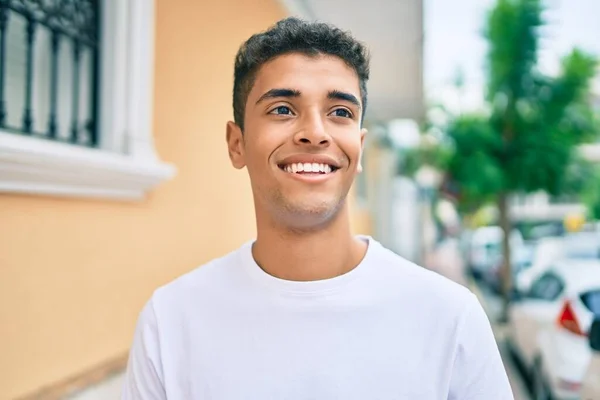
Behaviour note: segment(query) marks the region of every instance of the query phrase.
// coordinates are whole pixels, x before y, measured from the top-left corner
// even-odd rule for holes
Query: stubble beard
[[[337,216],[344,207],[348,192],[343,192],[338,194],[327,199],[307,199],[297,200],[291,199],[279,191],[276,191],[269,196],[268,201],[271,215],[275,222],[289,230],[298,233],[308,233],[320,230],[328,226]]]

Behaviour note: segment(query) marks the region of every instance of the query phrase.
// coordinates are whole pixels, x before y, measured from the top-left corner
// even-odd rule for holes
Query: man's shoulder
[[[397,254],[381,245],[372,260],[380,276],[380,280],[385,282],[399,292],[403,293],[405,298],[416,301],[420,301],[444,308],[451,308],[460,313],[468,304],[473,302],[475,296],[469,288],[438,273],[417,264]]]
[[[223,286],[232,282],[231,277],[239,268],[242,261],[241,253],[248,244],[244,244],[243,246],[220,257],[212,259],[207,262],[196,267],[190,271],[161,286],[155,290],[153,297],[155,301],[170,301],[176,298],[187,297],[192,294],[196,295],[209,294],[213,292],[217,287],[223,290]]]

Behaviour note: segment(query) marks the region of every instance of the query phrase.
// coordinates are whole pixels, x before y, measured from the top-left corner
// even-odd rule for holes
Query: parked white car
[[[600,260],[584,260],[568,259],[555,262],[533,282],[528,293],[514,303],[509,312],[510,321],[507,340],[511,349],[529,373],[534,391],[534,399],[579,399],[583,380],[591,360],[592,352],[589,346],[587,334],[595,317],[600,317]]]
[[[593,354],[587,373],[583,380],[582,386],[581,399],[584,400],[591,400],[600,399],[600,318],[597,318],[592,325],[589,334],[589,341]]]
[[[532,283],[551,267],[553,261],[563,258],[563,237],[547,237],[537,241],[535,246],[534,253],[531,265],[528,269],[521,271],[516,277],[516,285],[518,290],[523,293],[527,293],[531,288]]]
[[[520,292],[525,293],[529,291],[533,282],[537,279],[551,267],[553,262],[560,259],[591,260],[600,260],[600,233],[594,232],[578,232],[559,237],[549,237],[541,239],[537,242],[531,266],[527,269],[520,272],[516,278],[516,287]]]

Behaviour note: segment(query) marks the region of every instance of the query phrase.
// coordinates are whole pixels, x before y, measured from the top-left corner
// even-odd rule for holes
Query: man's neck
[[[257,230],[257,239],[252,250],[253,256],[259,266],[267,273],[278,278],[293,281],[312,281],[332,278],[343,274],[355,268],[364,257],[368,246],[366,242],[353,236],[351,232],[348,213],[345,206],[332,222],[324,228],[310,232],[297,232],[270,224],[258,223]]]

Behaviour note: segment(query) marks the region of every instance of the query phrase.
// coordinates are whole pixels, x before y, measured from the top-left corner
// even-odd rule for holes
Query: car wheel
[[[531,382],[533,398],[535,400],[553,400],[550,392],[541,372],[540,360],[536,360],[534,363],[531,375]]]

